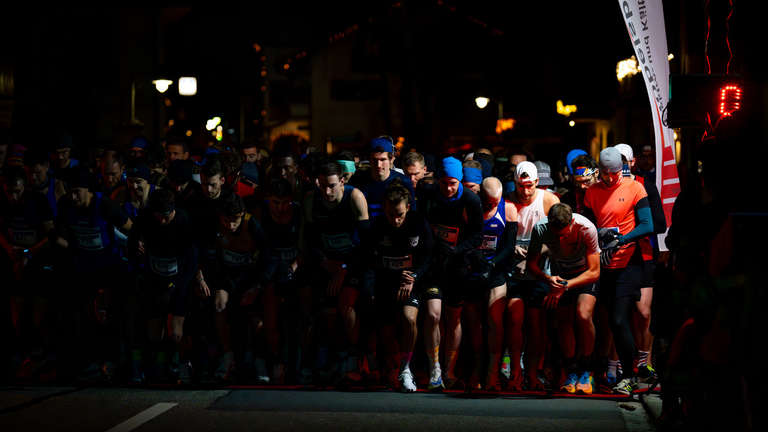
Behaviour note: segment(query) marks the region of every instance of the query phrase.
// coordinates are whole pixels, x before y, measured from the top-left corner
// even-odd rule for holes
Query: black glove
[[[602,249],[600,255],[600,262],[602,266],[607,266],[611,261],[613,256],[618,249],[618,247],[611,247],[613,248]]]
[[[610,249],[618,247],[620,244],[620,235],[615,231],[611,229],[604,228],[600,228],[598,231],[598,236],[599,244],[601,249]]]

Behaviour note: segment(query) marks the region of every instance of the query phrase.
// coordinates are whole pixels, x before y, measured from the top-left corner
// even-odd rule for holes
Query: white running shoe
[[[406,393],[417,392],[417,387],[414,380],[413,376],[409,368],[405,368],[407,369],[402,370],[399,376],[400,387],[402,392]]]
[[[440,391],[445,388],[442,379],[442,373],[439,364],[436,364],[432,369],[430,375],[430,380],[428,386],[428,391]]]

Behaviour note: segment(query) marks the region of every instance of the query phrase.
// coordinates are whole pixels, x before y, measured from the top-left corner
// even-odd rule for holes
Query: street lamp
[[[489,98],[480,96],[480,97],[475,98],[475,102],[478,108],[483,109],[487,106],[489,102]]]
[[[179,94],[185,96],[194,96],[197,92],[197,81],[195,77],[179,77]]]
[[[162,79],[153,80],[152,82],[155,86],[156,90],[160,93],[164,93],[168,90],[169,86],[173,84],[173,81],[166,79],[160,78]]]

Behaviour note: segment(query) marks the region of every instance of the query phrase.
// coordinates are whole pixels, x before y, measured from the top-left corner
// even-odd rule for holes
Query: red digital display
[[[732,84],[728,84],[721,87],[720,89],[718,105],[718,112],[720,116],[730,116],[733,112],[738,110],[741,108],[742,90],[740,86]]]

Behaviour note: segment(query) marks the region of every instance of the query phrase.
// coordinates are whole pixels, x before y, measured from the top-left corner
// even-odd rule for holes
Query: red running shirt
[[[622,178],[620,183],[609,188],[601,181],[588,188],[584,198],[584,205],[592,210],[597,220],[597,228],[613,228],[618,230],[619,234],[625,235],[634,229],[636,225],[635,206],[642,198],[647,198],[647,194],[643,185],[637,181],[627,178]],[[613,256],[611,262],[604,268],[617,269],[626,267],[635,251],[636,243],[632,242],[619,248]]]

